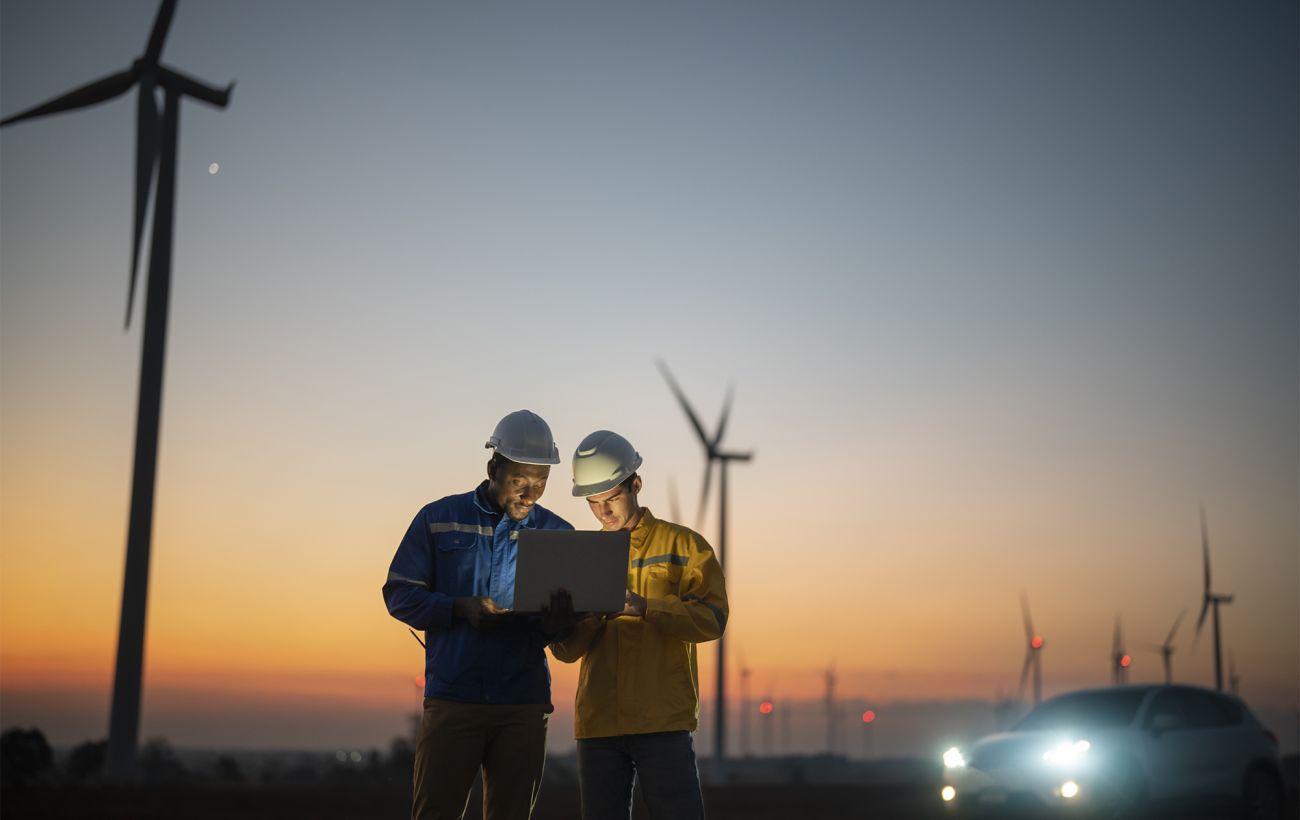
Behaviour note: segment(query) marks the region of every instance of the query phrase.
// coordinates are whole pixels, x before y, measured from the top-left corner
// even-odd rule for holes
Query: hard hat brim
[[[494,445],[490,441],[484,446],[493,449],[499,454],[513,462],[532,465],[555,465],[561,463],[557,448],[553,448],[553,452],[549,458],[540,458],[534,455],[525,454],[518,451],[504,448]]]

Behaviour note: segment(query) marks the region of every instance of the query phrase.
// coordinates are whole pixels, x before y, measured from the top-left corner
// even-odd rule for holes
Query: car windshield
[[[1116,728],[1129,725],[1133,720],[1139,706],[1147,692],[1140,689],[1133,690],[1086,692],[1062,696],[1043,703],[1028,714],[1015,726],[1014,731],[1037,731],[1063,729],[1083,729]]]

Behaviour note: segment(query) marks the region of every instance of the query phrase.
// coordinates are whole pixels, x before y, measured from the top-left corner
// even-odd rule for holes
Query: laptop
[[[522,613],[538,612],[549,603],[552,591],[565,588],[571,595],[575,612],[617,612],[623,610],[627,580],[630,533],[626,531],[611,532],[522,529],[519,533],[517,547],[514,611]]]

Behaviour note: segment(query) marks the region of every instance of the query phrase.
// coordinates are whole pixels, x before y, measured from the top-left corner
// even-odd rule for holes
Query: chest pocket
[[[475,545],[476,536],[470,533],[454,531],[438,534],[435,538],[435,547],[440,552],[454,551],[471,549]]]
[[[476,585],[478,552],[474,548],[478,539],[474,533],[456,531],[435,534],[434,542],[437,578],[437,591],[447,594],[461,596],[486,594],[486,590],[479,590]]]
[[[670,595],[678,595],[682,571],[682,567],[669,564],[656,564],[644,568],[642,579],[643,596],[647,598],[654,598],[661,599]]]

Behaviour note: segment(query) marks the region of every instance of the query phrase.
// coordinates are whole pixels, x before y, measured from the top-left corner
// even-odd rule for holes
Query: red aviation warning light
[[[1128,668],[1131,664],[1132,660],[1130,656],[1126,654],[1121,657],[1120,662],[1120,666],[1124,668]]]
[[[866,710],[862,715],[862,720],[864,724],[869,724],[873,722],[876,718],[876,713],[872,710]]]
[[[1045,642],[1041,635],[1034,635],[1030,643],[1031,648],[1035,650],[1039,650],[1043,648]]]
[[[764,700],[759,704],[758,709],[759,713],[763,715],[770,715],[774,710],[774,705],[772,701],[768,700]]]

